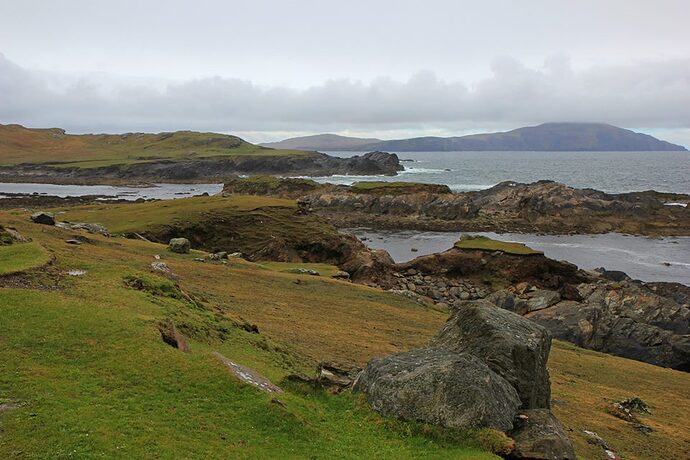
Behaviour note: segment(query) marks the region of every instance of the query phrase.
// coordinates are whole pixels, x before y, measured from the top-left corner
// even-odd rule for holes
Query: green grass
[[[454,246],[459,249],[494,251],[500,251],[508,254],[519,255],[526,255],[543,254],[543,252],[534,250],[523,244],[519,243],[498,241],[484,236],[463,235],[463,236],[460,240],[456,242]]]
[[[231,258],[227,264],[193,262],[201,253],[183,255],[167,252],[164,245],[89,234],[91,243],[71,247],[63,241],[75,232],[29,223],[27,211],[0,211],[0,219],[53,254],[57,270],[82,269],[86,275],[61,279],[57,290],[0,288],[0,404],[17,401],[19,408],[0,412],[0,458],[392,458],[496,458],[481,446],[500,446],[501,438],[490,432],[459,432],[381,418],[356,395],[315,392],[282,380],[292,372],[309,372],[320,359],[363,365],[368,359],[424,345],[443,324],[447,316],[384,291],[324,277],[300,277],[280,270],[291,265],[252,263]],[[583,430],[597,431],[624,458],[685,458],[690,434],[686,416],[690,409],[690,374],[602,354],[555,341],[549,363],[555,412],[567,429],[582,459],[601,457],[601,448],[587,443]],[[238,382],[210,354],[215,351],[253,368],[287,390],[278,397],[285,407],[271,402],[271,397]],[[638,395],[651,406],[653,413],[642,418],[655,432],[646,435],[606,412],[611,401]],[[172,318],[190,343],[192,353],[182,353],[161,342],[156,323]],[[157,253],[179,278],[179,287],[148,269]],[[259,335],[235,325],[257,324]],[[125,218],[124,208],[112,219]]]
[[[19,272],[45,265],[50,260],[50,256],[46,250],[38,244],[33,242],[29,243],[20,243],[4,246],[0,246],[0,275],[5,275]]]
[[[314,155],[314,152],[272,149],[251,144],[235,136],[213,133],[206,133],[187,131],[154,134],[142,133],[132,133],[120,135],[97,134],[83,135],[75,135],[63,134],[60,130],[42,129],[29,129],[16,125],[0,125],[0,164],[7,165],[22,163],[53,163],[57,167],[67,167],[90,168],[114,165],[125,165],[158,160],[185,160],[250,156],[297,156]]]

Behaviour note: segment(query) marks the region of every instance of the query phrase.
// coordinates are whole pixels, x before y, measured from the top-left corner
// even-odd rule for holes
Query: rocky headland
[[[346,186],[324,185],[298,179],[235,178],[225,184],[224,194],[250,194],[279,196],[297,199],[304,209],[324,216],[340,228],[362,226],[381,229],[403,229],[445,231],[481,231],[547,233],[559,234],[616,232],[649,236],[690,235],[690,196],[649,191],[618,194],[610,194],[590,189],[578,189],[551,181],[541,181],[529,184],[504,182],[484,191],[455,193],[443,185],[408,183],[364,182]]]

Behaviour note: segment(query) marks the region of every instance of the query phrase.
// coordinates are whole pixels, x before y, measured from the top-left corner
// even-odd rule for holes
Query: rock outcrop
[[[518,315],[498,308],[486,301],[467,301],[455,309],[444,326],[427,347],[371,360],[355,382],[353,390],[365,393],[368,401],[375,410],[384,415],[412,421],[420,421],[459,429],[489,427],[508,432],[516,439],[514,458],[549,459],[576,459],[572,447],[562,428],[550,411],[550,382],[546,366],[552,338],[546,329]]]
[[[643,192],[611,194],[589,189],[578,189],[551,181],[541,181],[529,184],[508,181],[479,192],[452,193],[446,186],[403,183],[369,183],[364,186],[355,183],[352,187],[298,183],[293,179],[284,179],[269,187],[257,187],[250,179],[234,179],[228,183],[224,193],[253,193],[299,198],[302,209],[324,215],[339,227],[368,226],[374,228],[462,231],[512,231],[558,233],[596,233],[617,232],[648,235],[690,235],[690,208],[686,206],[666,206],[668,202],[690,203],[690,195]]]
[[[31,220],[35,223],[47,225],[55,225],[55,221],[54,214],[49,212],[36,212],[31,215]]]

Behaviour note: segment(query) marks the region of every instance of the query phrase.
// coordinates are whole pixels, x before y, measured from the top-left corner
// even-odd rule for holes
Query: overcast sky
[[[252,141],[276,140],[287,136],[325,132],[395,138],[422,135],[458,135],[473,132],[509,129],[549,121],[600,121],[646,132],[690,147],[690,3],[686,0],[554,0],[288,1],[137,0],[133,1],[64,0],[60,1],[0,0],[0,123],[19,123],[34,127],[59,126],[71,132],[156,131],[186,129],[232,132]]]

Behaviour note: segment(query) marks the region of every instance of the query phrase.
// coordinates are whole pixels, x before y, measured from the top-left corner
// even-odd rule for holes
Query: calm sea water
[[[578,188],[592,188],[612,193],[649,190],[682,193],[690,193],[690,152],[402,152],[397,155],[402,159],[410,159],[414,162],[404,162],[405,170],[397,176],[390,177],[372,176],[337,176],[316,178],[321,182],[348,184],[358,180],[409,181],[444,184],[457,191],[481,190],[507,180],[527,183],[545,179],[554,180]],[[364,152],[326,152],[334,156],[349,157]]]
[[[652,238],[631,236],[612,233],[600,235],[545,235],[483,232],[474,234],[484,235],[499,240],[525,243],[530,247],[544,252],[547,257],[558,260],[566,260],[585,269],[601,267],[611,270],[622,270],[633,278],[645,281],[662,281],[677,282],[690,285],[690,237]],[[452,247],[462,234],[455,232],[381,231],[374,231],[366,229],[351,229],[347,231],[363,239],[370,248],[387,250],[396,262],[405,262],[420,256],[443,251]],[[418,249],[413,253],[412,248]]]
[[[111,199],[121,199],[134,201],[138,199],[172,199],[189,197],[207,193],[211,195],[219,193],[222,189],[222,184],[157,184],[145,187],[129,187],[98,185],[68,185],[25,183],[0,183],[0,199],[4,194],[34,194],[64,197],[89,196],[97,195],[107,197]]]

